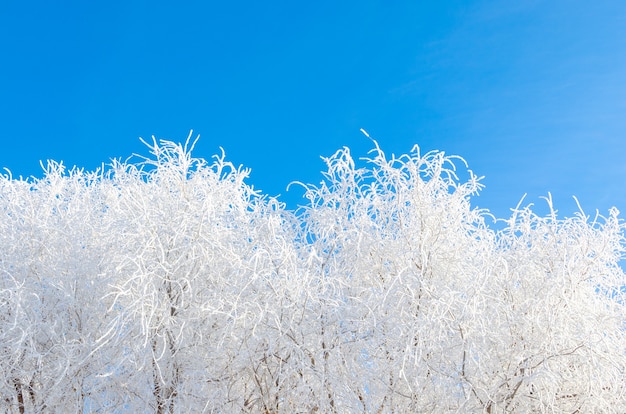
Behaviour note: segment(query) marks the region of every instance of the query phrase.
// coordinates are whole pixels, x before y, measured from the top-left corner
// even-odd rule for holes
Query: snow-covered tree
[[[112,368],[119,343],[119,321],[114,313],[108,312],[108,304],[104,297],[113,275],[104,272],[104,263],[108,255],[99,236],[107,232],[103,214],[102,176],[100,172],[88,173],[75,169],[66,174],[63,164],[49,162],[43,179],[29,182],[6,175],[0,178],[0,306],[0,364],[3,374],[0,381],[1,405],[20,412],[68,412],[67,407],[82,407],[106,394],[106,382],[102,379]]]
[[[182,145],[167,141],[148,143],[151,155],[136,162],[116,162],[93,173],[49,162],[41,179],[14,179],[9,173],[0,177],[0,362],[0,405],[8,412],[258,412],[262,413],[323,412],[618,412],[626,403],[625,275],[619,264],[624,250],[624,225],[613,208],[606,217],[586,215],[582,209],[571,218],[559,219],[548,196],[549,215],[537,216],[530,207],[516,207],[501,231],[487,227],[488,212],[472,208],[471,197],[481,190],[480,181],[459,158],[436,152],[421,154],[418,147],[403,156],[387,158],[376,142],[370,158],[356,163],[346,147],[325,160],[328,168],[320,185],[305,185],[307,204],[294,212],[272,197],[264,196],[246,183],[249,171],[232,165],[221,154],[210,162],[192,157],[193,142]]]

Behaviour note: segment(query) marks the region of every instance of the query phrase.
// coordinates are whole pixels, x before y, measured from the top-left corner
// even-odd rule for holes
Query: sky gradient
[[[305,202],[299,189],[285,190],[290,181],[319,183],[324,166],[319,156],[329,156],[344,145],[350,147],[355,158],[365,156],[372,145],[358,130],[365,129],[388,154],[406,153],[417,143],[424,152],[435,149],[464,157],[486,187],[473,205],[491,210],[497,217],[506,217],[526,192],[526,201],[545,206],[539,197],[551,192],[560,215],[571,216],[577,209],[571,196],[576,195],[587,213],[604,212],[613,205],[626,212],[626,5],[623,1],[531,0],[520,2],[482,1],[359,1],[187,2],[175,5],[160,1],[56,2],[10,0],[0,5],[0,43],[3,52],[0,68],[0,166],[10,169],[14,176],[41,176],[40,160],[53,159],[92,170],[112,158],[148,153],[138,137],[184,141],[191,129],[201,136],[194,156],[209,158],[223,147],[230,162],[252,168],[250,183],[268,195],[280,195],[290,208]]]

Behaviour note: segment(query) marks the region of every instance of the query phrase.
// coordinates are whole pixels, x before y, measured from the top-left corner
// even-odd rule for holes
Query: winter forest
[[[0,180],[0,413],[510,413],[618,413],[626,406],[625,276],[620,264],[625,245],[624,226],[615,208],[603,215],[581,211],[569,218],[557,217],[548,194],[549,215],[540,216],[520,204],[496,231],[488,211],[472,208],[471,199],[483,186],[461,158],[438,152],[420,153],[419,146],[399,157],[387,157],[374,140],[367,160],[354,160],[346,147],[325,160],[327,168],[319,185],[304,185],[306,204],[295,212],[246,184],[249,171],[229,163],[223,154],[208,160],[192,158],[192,142],[153,141],[147,146],[150,155],[89,172],[48,161],[42,178],[16,179],[7,171]]]

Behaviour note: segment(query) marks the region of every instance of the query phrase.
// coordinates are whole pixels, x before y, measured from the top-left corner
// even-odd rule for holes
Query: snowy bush
[[[15,179],[9,174],[0,177],[0,405],[8,412],[304,413],[393,412],[619,412],[626,404],[625,276],[619,264],[624,250],[624,227],[615,208],[606,216],[588,217],[582,210],[572,218],[558,219],[548,196],[549,215],[541,218],[528,207],[516,207],[503,230],[495,231],[484,224],[489,212],[473,209],[469,199],[481,189],[480,181],[459,158],[436,152],[421,154],[418,147],[402,157],[388,159],[375,142],[371,157],[358,167],[346,147],[325,160],[328,168],[319,186],[305,185],[307,205],[293,213],[276,199],[262,195],[245,183],[249,172],[226,161],[223,154],[210,162],[192,157],[189,139],[185,145],[164,141],[150,143],[151,156],[135,163],[116,162],[94,173],[49,162],[41,179]],[[460,165],[469,179],[460,181],[455,171]]]

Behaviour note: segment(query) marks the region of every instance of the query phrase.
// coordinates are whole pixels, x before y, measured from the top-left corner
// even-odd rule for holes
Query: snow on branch
[[[191,156],[197,140],[190,134],[184,144],[166,141],[145,142],[150,155],[126,160],[90,172],[49,161],[41,179],[16,179],[9,173],[0,176],[0,363],[0,402],[10,412],[329,412],[613,412],[626,405],[625,274],[619,265],[624,252],[624,225],[616,208],[593,218],[581,211],[571,218],[560,219],[548,194],[549,215],[542,218],[520,202],[501,231],[491,230],[483,221],[490,212],[471,208],[471,199],[483,186],[462,158],[435,151],[422,154],[417,146],[404,155],[387,157],[375,140],[368,156],[355,161],[347,147],[324,159],[327,167],[318,185],[303,184],[308,204],[296,212],[247,185],[249,170],[232,165],[223,152],[209,161]]]

